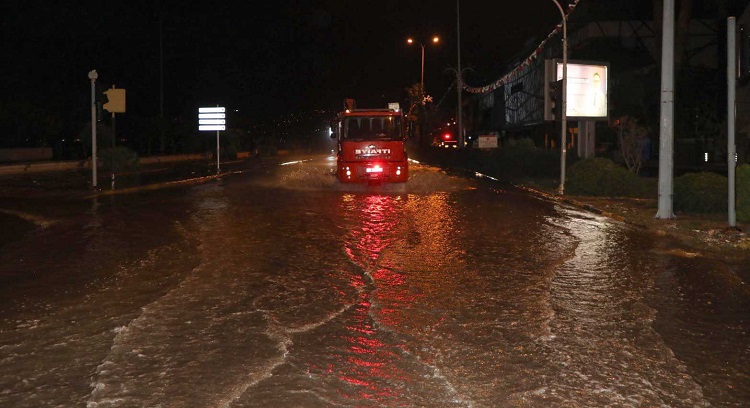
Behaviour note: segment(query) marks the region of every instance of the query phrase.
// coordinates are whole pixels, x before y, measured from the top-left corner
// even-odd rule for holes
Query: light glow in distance
[[[494,181],[499,181],[498,179],[491,176],[487,175],[484,174],[479,172],[475,172],[475,176],[481,178],[486,178],[490,179]]]
[[[278,164],[281,166],[284,166],[289,165],[302,163],[307,161],[311,161],[313,159],[308,159],[304,160],[301,160],[286,162]]]

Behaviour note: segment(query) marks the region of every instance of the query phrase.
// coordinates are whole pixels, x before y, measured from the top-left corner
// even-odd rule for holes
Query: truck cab
[[[337,139],[337,179],[343,183],[362,183],[375,184],[395,182],[402,183],[408,180],[408,159],[405,147],[405,137],[402,124],[403,120],[403,113],[394,104],[390,104],[389,109],[356,109],[351,106],[341,112],[332,124],[332,133],[331,137]]]

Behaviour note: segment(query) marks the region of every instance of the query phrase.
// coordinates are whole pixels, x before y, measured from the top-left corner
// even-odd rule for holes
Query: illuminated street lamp
[[[419,44],[421,47],[421,83],[420,81],[422,93],[423,94],[425,93],[424,89],[424,65],[425,45],[420,42]],[[439,43],[440,40],[438,36],[434,36],[431,40],[432,43],[435,44]],[[408,44],[413,44],[417,41],[412,38],[408,38],[407,41]]]

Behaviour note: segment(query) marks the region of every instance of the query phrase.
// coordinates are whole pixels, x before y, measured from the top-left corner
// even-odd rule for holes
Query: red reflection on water
[[[402,345],[384,342],[382,334],[373,326],[374,322],[384,325],[398,324],[403,320],[392,306],[404,307],[417,300],[406,288],[406,279],[381,259],[384,250],[401,239],[396,234],[403,202],[401,197],[371,195],[367,196],[344,196],[343,211],[354,223],[355,227],[348,231],[345,250],[352,262],[360,267],[363,273],[352,273],[349,285],[357,290],[360,298],[354,309],[353,323],[347,327],[348,334],[341,337],[346,347],[346,352],[337,363],[337,377],[342,381],[357,387],[350,396],[346,390],[340,390],[343,396],[355,400],[371,400],[387,406],[408,405],[403,392],[397,390],[409,382],[410,376],[396,364],[400,358]]]
[[[369,386],[369,384],[368,382],[349,377],[341,375],[340,378],[352,384],[363,386]]]
[[[396,238],[393,233],[399,221],[400,205],[400,197],[372,195],[364,197],[362,201],[350,198],[346,209],[360,225],[350,230],[345,249],[351,260],[362,267],[365,271],[380,258],[382,251],[394,242]]]
[[[360,275],[353,275],[350,280],[348,285],[360,292],[360,289],[364,287],[365,285],[364,278]]]
[[[383,362],[373,362],[364,360],[354,357],[349,357],[349,362],[353,363],[359,366],[366,367],[375,368],[384,367],[387,365]]]
[[[359,332],[367,335],[371,335],[375,334],[375,332],[368,324],[366,327],[362,327],[348,326],[347,329],[348,329],[355,332]]]
[[[401,326],[407,319],[403,312],[425,296],[420,293],[415,292],[413,287],[407,284],[406,280],[403,274],[392,269],[388,268],[379,268],[373,276],[377,286],[377,295],[378,301],[377,318],[380,323],[390,327],[396,328]]]
[[[445,251],[453,245],[456,232],[455,217],[445,195],[409,198],[402,196],[360,195],[348,194],[343,196],[340,212],[349,228],[345,233],[344,250],[354,267],[341,271],[348,277],[349,297],[353,287],[357,297],[353,305],[346,310],[347,325],[344,333],[334,331],[327,335],[324,344],[331,352],[327,355],[331,364],[319,368],[310,366],[315,371],[337,381],[336,393],[351,406],[373,405],[378,406],[413,406],[412,394],[416,388],[414,382],[421,381],[424,366],[415,360],[432,364],[431,359],[409,349],[403,339],[413,338],[416,329],[421,333],[432,330],[443,322],[446,317],[420,311],[415,304],[449,299],[454,285],[458,282],[450,273],[455,265],[461,263],[460,251]],[[427,270],[439,272],[427,274]]]

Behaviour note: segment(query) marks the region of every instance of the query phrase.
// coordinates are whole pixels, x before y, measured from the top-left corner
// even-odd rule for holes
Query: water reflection
[[[448,202],[449,193],[424,196],[409,195],[343,194],[340,201],[340,213],[346,227],[344,249],[356,272],[350,275],[349,285],[359,296],[351,311],[346,328],[333,342],[340,344],[337,353],[328,374],[354,387],[344,387],[339,391],[341,397],[359,401],[369,401],[377,405],[413,405],[420,397],[413,395],[414,380],[420,380],[420,387],[430,384],[442,392],[452,389],[432,366],[420,360],[408,343],[410,337],[404,335],[404,329],[415,323],[415,314],[431,292],[439,291],[443,280],[432,276],[424,276],[425,270],[454,261],[455,257],[446,253],[446,248],[452,248],[451,234],[455,233],[453,208]],[[437,325],[443,317],[432,315],[428,324],[422,317],[417,319],[421,328]],[[411,252],[416,258],[403,263],[404,254]]]
[[[655,285],[658,290],[651,298],[658,311],[654,322],[654,326],[676,357],[686,364],[689,372],[701,384],[703,393],[711,401],[720,401],[727,406],[742,406],[750,392],[750,350],[747,346],[750,332],[747,318],[750,305],[747,289],[738,277],[739,269],[708,258],[689,256],[689,252],[675,248],[673,243],[665,239],[655,241],[652,253],[660,255],[652,257],[656,267]]]
[[[339,379],[356,387],[355,395],[347,396],[354,399],[377,401],[389,400],[399,395],[391,384],[395,381],[404,381],[409,376],[396,370],[393,363],[395,358],[393,345],[385,344],[372,316],[373,306],[371,293],[374,289],[389,272],[387,266],[379,264],[381,253],[396,240],[393,232],[398,222],[402,196],[343,194],[341,202],[341,212],[348,220],[347,225],[351,225],[345,244],[345,251],[352,262],[362,274],[352,274],[350,284],[359,294],[358,303],[355,307],[351,322],[342,336],[347,350],[337,374]],[[388,284],[399,284],[392,280]]]
[[[555,313],[550,325],[553,336],[550,360],[559,364],[557,375],[545,391],[559,400],[560,405],[602,406],[607,404],[649,406],[704,406],[700,386],[693,381],[652,327],[656,311],[647,304],[643,296],[653,290],[653,267],[646,256],[632,256],[643,252],[646,243],[624,226],[602,217],[571,210],[559,209],[564,216],[549,221],[565,228],[578,243],[572,256],[560,266],[551,286],[551,303]],[[570,391],[585,388],[595,392],[580,395]],[[681,399],[678,405],[672,395],[679,395]]]
[[[350,232],[351,239],[346,243],[346,250],[353,262],[365,265],[372,262],[376,262],[382,250],[393,242],[393,238],[390,233],[397,223],[398,211],[397,205],[400,200],[400,196],[391,196],[371,195],[365,196],[363,201],[358,201],[347,198],[348,194],[343,200],[351,205],[348,209],[356,211],[355,217],[361,221],[361,225]]]

